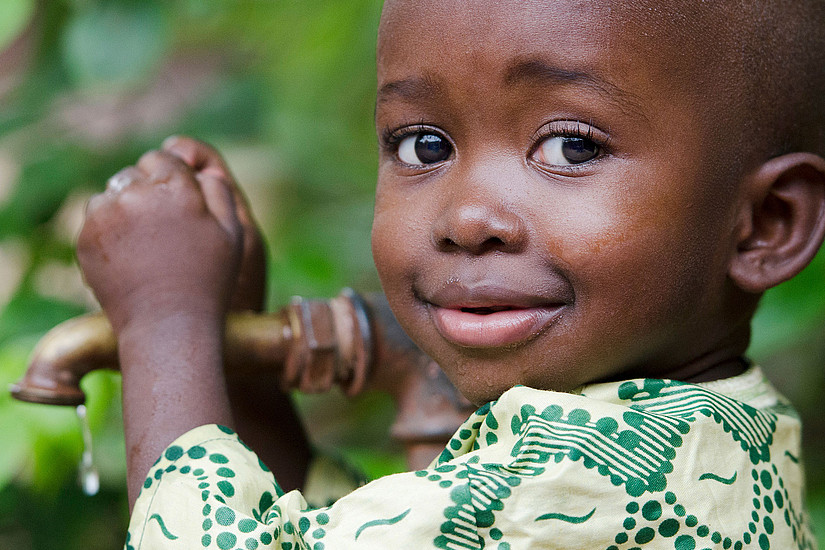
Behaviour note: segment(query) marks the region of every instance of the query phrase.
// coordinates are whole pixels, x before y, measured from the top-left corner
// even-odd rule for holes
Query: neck
[[[632,378],[663,378],[692,383],[707,382],[728,378],[742,374],[749,366],[749,361],[744,357],[750,341],[750,323],[748,319],[736,324],[728,333],[711,343],[696,347],[705,350],[698,353],[688,354],[687,349],[683,350],[684,354],[680,356],[674,355],[669,356],[667,361],[652,359],[642,361],[628,369],[604,381]]]
[[[714,361],[713,364],[705,368],[700,368],[684,376],[677,378],[682,381],[691,383],[708,382],[737,376],[745,372],[750,365],[749,361],[740,355],[735,357],[726,358],[720,361]]]
[[[691,383],[706,382],[728,378],[742,374],[749,366],[749,361],[743,357],[749,345],[751,332],[749,318],[744,322],[738,323],[731,331],[704,352],[683,362],[680,366],[669,369],[667,373],[667,378]]]

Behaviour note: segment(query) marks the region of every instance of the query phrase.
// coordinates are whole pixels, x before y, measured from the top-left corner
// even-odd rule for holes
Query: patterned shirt
[[[569,394],[517,386],[475,412],[458,430],[438,459],[428,469],[383,477],[357,489],[324,508],[311,508],[299,491],[283,492],[265,465],[228,429],[213,425],[197,427],[171,444],[151,469],[134,510],[126,543],[126,550],[194,549],[198,548],[266,550],[413,549],[633,549],[816,549],[803,504],[804,477],[800,462],[800,421],[756,366],[740,376],[700,385],[657,379],[643,379],[589,385]]]

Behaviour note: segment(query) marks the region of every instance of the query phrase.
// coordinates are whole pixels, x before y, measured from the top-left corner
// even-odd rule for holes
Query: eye
[[[452,147],[445,137],[434,133],[421,132],[409,135],[401,139],[398,144],[397,154],[399,159],[406,164],[415,165],[426,165],[438,163],[447,160],[450,156],[452,151]]]
[[[581,136],[550,136],[540,143],[533,154],[535,161],[542,164],[556,166],[563,166],[581,164],[596,158],[601,150],[600,146],[589,138]]]

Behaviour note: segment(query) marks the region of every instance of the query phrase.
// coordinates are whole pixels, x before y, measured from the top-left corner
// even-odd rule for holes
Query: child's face
[[[726,277],[729,256],[736,247],[735,215],[738,169],[718,121],[706,72],[671,34],[669,26],[642,25],[617,4],[571,0],[531,2],[396,1],[387,4],[379,37],[377,121],[381,150],[373,236],[374,256],[389,303],[408,334],[439,363],[462,392],[477,403],[492,399],[515,384],[565,391],[591,381],[639,374],[686,379],[699,376],[710,366],[740,354],[747,342],[747,313],[735,311],[736,291]]]

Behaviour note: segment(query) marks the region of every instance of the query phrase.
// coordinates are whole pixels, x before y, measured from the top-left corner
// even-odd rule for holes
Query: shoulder
[[[805,547],[810,542],[802,500],[803,475],[799,462],[799,421],[756,368],[722,384],[696,385],[666,380],[644,379],[589,386],[574,395],[517,387],[480,412],[442,455],[442,462],[466,462],[469,490],[500,486],[507,498],[493,505],[496,524],[502,528],[515,518],[530,520],[536,530],[555,523],[553,536],[559,538],[558,522],[567,524],[563,532],[571,536],[570,544],[585,534],[606,531],[615,542],[633,540],[638,544],[672,537],[679,547],[701,547],[719,543],[743,546]],[[588,525],[585,531],[576,530],[577,525]],[[492,463],[484,462],[487,456],[496,457]],[[525,509],[535,517],[523,518]],[[473,455],[481,460],[473,465]]]

